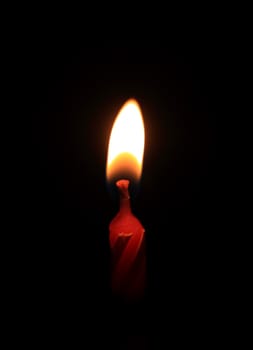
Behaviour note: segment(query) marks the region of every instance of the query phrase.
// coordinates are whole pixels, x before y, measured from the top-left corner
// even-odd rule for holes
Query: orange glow
[[[145,136],[144,124],[140,107],[138,103],[135,99],[129,99],[121,108],[117,116],[113,125],[110,137],[108,150],[106,172],[106,176],[109,181],[113,179],[127,178],[131,177],[138,181],[141,177],[143,160]]]

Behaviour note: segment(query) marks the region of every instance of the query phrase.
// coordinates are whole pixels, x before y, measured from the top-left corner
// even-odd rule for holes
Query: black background
[[[28,122],[25,131],[27,146],[20,173],[20,210],[22,214],[22,249],[21,286],[28,301],[30,318],[41,322],[45,334],[72,328],[81,333],[89,326],[95,330],[109,329],[107,336],[110,346],[120,348],[110,335],[116,329],[123,332],[131,325],[131,332],[142,334],[156,326],[162,326],[174,336],[182,332],[194,336],[198,333],[215,332],[216,308],[219,298],[220,278],[219,269],[220,251],[218,223],[219,205],[216,156],[216,127],[219,104],[220,72],[219,51],[213,36],[197,36],[186,33],[172,42],[168,36],[163,39],[132,40],[128,39],[86,41],[71,35],[62,37],[55,33],[46,34],[42,32],[29,39],[22,50],[24,66],[24,99]],[[148,270],[147,298],[133,307],[117,304],[110,294],[109,277],[110,252],[108,238],[108,225],[118,209],[118,203],[109,194],[106,186],[105,171],[108,142],[112,124],[122,104],[130,97],[135,97],[141,105],[145,126],[145,146],[143,172],[137,195],[132,201],[132,209],[146,229]]]

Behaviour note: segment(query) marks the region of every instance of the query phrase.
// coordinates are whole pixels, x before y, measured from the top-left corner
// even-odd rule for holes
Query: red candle
[[[107,177],[108,181],[113,181],[118,190],[119,198],[119,210],[110,223],[109,228],[109,238],[111,253],[111,287],[114,295],[128,302],[141,300],[145,293],[146,275],[145,230],[141,223],[133,213],[131,207],[129,191],[130,180],[138,181],[141,177],[144,148],[144,125],[141,112],[140,107],[136,100],[130,99],[122,107],[114,123],[110,138],[107,161]]]

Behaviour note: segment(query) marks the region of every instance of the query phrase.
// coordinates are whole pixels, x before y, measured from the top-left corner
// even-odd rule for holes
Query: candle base
[[[131,302],[137,302],[144,298],[144,294],[146,282],[146,264],[145,247],[144,236],[142,239],[135,258],[130,262],[132,263],[127,264],[122,257],[127,250],[131,243],[130,241],[133,237],[134,233],[130,234],[119,233],[117,241],[116,240],[115,245],[112,249],[111,280],[111,285],[114,296],[119,298],[126,303]],[[129,256],[131,254],[125,253]]]

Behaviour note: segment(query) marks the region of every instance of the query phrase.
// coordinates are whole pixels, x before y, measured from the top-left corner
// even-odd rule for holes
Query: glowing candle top
[[[139,104],[134,98],[127,100],[121,108],[117,116],[113,125],[110,137],[108,150],[106,172],[107,181],[116,181],[122,179],[131,179],[137,181],[140,179],[142,172],[142,167],[144,151],[145,134],[143,118]]]

